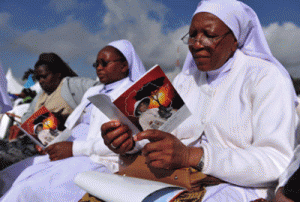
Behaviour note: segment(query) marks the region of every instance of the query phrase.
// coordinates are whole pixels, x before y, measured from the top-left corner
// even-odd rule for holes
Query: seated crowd
[[[94,64],[100,83],[87,79],[78,77],[55,53],[42,53],[35,67],[35,75],[43,90],[34,100],[22,120],[26,119],[44,105],[60,119],[60,129],[72,134],[67,140],[49,146],[39,155],[27,158],[0,171],[0,201],[79,201],[86,193],[72,181],[77,174],[86,171],[95,171],[107,173],[113,173],[119,170],[119,155],[134,155],[139,152],[144,156],[149,167],[170,170],[191,167],[205,174],[207,178],[196,180],[193,184],[206,190],[203,198],[196,200],[209,202],[216,201],[295,201],[299,194],[297,186],[300,151],[299,147],[294,151],[296,144],[296,127],[298,119],[296,113],[297,99],[290,76],[277,59],[271,53],[256,13],[248,5],[236,0],[202,0],[193,15],[188,33],[182,39],[189,49],[182,71],[176,77],[173,84],[192,114],[172,132],[168,133],[154,129],[145,130],[133,136],[129,127],[116,120],[111,120],[89,101],[88,97],[99,94],[105,94],[114,100],[143,75],[146,71],[142,62],[131,43],[126,40],[113,41],[99,51]],[[176,196],[177,192],[158,192],[152,197],[151,201],[167,201]],[[52,65],[53,61],[58,61],[64,65]]]
[[[60,119],[59,129],[64,130],[64,123],[66,119],[79,104],[85,92],[91,87],[100,83],[89,78],[85,78],[79,77],[56,53],[42,53],[34,66],[35,78],[38,80],[42,90],[32,101],[27,112],[22,117],[22,122],[26,121],[30,116],[42,106],[45,106],[48,110],[56,115]],[[23,136],[21,140],[22,146],[20,147],[13,143],[7,143],[6,147],[8,148],[5,152],[0,154],[1,163],[0,168],[2,169],[21,160],[38,153],[36,149],[32,145],[34,144],[27,138]],[[16,137],[19,132],[16,127],[12,127],[10,131],[10,137]],[[13,158],[12,154],[20,154]],[[32,152],[24,152],[24,150],[29,150]],[[16,150],[20,150],[20,152],[16,152]]]

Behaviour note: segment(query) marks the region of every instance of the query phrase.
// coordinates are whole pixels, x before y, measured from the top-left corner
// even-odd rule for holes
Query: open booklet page
[[[44,149],[45,148],[50,145],[54,143],[66,140],[71,134],[70,131],[68,131],[60,132],[57,128],[58,124],[58,120],[57,119],[46,107],[42,106],[42,107],[27,119],[21,126],[19,124],[19,128],[35,143]]]
[[[98,108],[111,119],[118,119],[120,122],[129,126],[134,134],[140,131],[150,129],[158,129],[167,132],[171,132],[188,117],[191,115],[189,110],[169,80],[159,66],[156,65],[148,71],[143,77],[136,82],[113,102],[113,105],[108,97],[109,96],[99,94],[88,98]]]
[[[88,171],[86,172],[80,173],[75,177],[74,182],[80,187],[92,195],[96,197],[105,201],[134,202],[148,202],[153,201],[152,196],[158,191],[166,190],[167,192],[172,191],[172,195],[170,197],[168,201],[172,199],[172,198],[185,190],[185,188],[180,187],[160,182],[152,181],[136,178],[117,175],[111,174],[102,173],[94,171]]]

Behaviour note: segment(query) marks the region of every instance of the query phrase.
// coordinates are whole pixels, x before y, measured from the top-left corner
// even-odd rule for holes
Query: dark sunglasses
[[[112,60],[110,61],[106,61],[102,59],[99,59],[101,60],[97,60],[94,64],[93,62],[93,67],[96,68],[100,65],[103,67],[106,67],[109,63],[113,62],[122,61],[123,59]]]

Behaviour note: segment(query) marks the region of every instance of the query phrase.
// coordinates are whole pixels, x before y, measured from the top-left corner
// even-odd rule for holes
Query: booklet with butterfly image
[[[71,134],[70,131],[66,131],[62,132],[58,130],[58,125],[59,123],[57,118],[44,106],[43,106],[33,114],[22,124],[18,124],[18,126],[24,133],[26,135],[35,143],[44,149],[45,148],[50,145],[54,143],[66,140]]]
[[[102,94],[95,95],[87,98],[109,118],[118,120],[123,124],[128,125],[134,135],[141,131],[149,129],[157,129],[166,132],[171,132],[187,118],[191,115],[191,113],[180,96],[158,64],[156,65],[149,70],[137,81],[114,101],[111,100],[109,96]]]

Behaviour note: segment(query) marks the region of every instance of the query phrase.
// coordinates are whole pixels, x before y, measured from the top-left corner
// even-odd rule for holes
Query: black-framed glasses
[[[224,34],[220,36],[213,37],[209,37],[204,34],[198,39],[189,36],[189,33],[188,33],[181,38],[184,44],[190,45],[194,45],[197,41],[198,42],[204,46],[204,47],[208,47],[213,45],[217,40],[225,38],[231,31],[229,31]]]
[[[100,65],[103,67],[106,67],[109,63],[113,62],[122,61],[123,59],[112,60],[110,61],[106,61],[102,59],[99,59],[101,60],[97,60],[94,64],[93,62],[93,67],[96,68]]]

